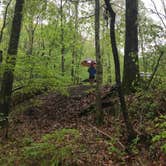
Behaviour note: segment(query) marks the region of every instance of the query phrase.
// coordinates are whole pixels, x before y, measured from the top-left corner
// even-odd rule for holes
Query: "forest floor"
[[[60,165],[98,166],[125,165],[145,165],[149,166],[154,165],[163,164],[164,160],[162,156],[161,161],[151,161],[151,160],[147,151],[147,144],[143,145],[142,143],[137,148],[133,143],[132,148],[133,153],[126,153],[127,138],[124,121],[119,111],[118,98],[116,92],[112,93],[111,98],[109,95],[112,89],[111,85],[103,87],[102,92],[103,104],[105,117],[103,126],[98,126],[94,123],[95,115],[94,110],[95,98],[94,87],[82,85],[74,87],[74,86],[69,89],[69,94],[65,95],[55,92],[50,92],[47,94],[39,95],[34,99],[25,102],[16,106],[10,117],[9,138],[6,143],[0,146],[0,151],[4,159],[0,161],[3,165],[5,161],[5,156],[8,156],[8,165],[20,165],[22,159],[21,154],[26,151],[24,147],[30,146],[35,143],[41,143],[43,140],[43,136],[47,135],[48,140],[50,138],[49,134],[59,131],[69,130],[69,131],[77,133],[78,137],[76,137],[74,141],[70,141],[73,137],[69,133],[62,135],[63,142],[59,142],[58,149],[62,148],[65,146],[69,147],[70,155],[68,155],[63,148],[64,153],[57,159]],[[23,156],[26,165],[41,165],[41,161],[45,158],[44,165],[48,165],[55,155],[52,151],[55,151],[54,147],[49,153],[44,152],[45,148],[40,150],[40,154],[36,152],[36,154],[27,154]],[[143,134],[139,126],[143,124],[136,117],[132,125],[137,132]],[[132,96],[128,96],[127,101],[130,105],[131,101],[138,100]],[[144,121],[145,125],[150,125],[150,121]],[[163,101],[159,101],[163,108]],[[11,153],[7,152],[6,149],[10,149]],[[24,143],[28,141],[30,143]]]

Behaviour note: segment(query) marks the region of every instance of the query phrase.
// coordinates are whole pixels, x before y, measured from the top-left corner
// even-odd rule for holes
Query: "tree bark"
[[[147,71],[147,61],[145,56],[144,45],[144,40],[142,30],[140,26],[139,30],[140,38],[140,47],[142,56],[143,70],[146,74]]]
[[[63,3],[62,5],[63,0],[61,0],[60,10],[61,18],[61,68],[62,74],[63,76],[65,71],[64,66],[65,61],[64,54],[65,49],[64,44],[64,29],[63,25],[64,27],[63,22]]]
[[[72,59],[72,65],[71,74],[74,85],[76,82],[76,78],[78,75],[78,73],[77,66],[75,66],[77,62],[78,57],[77,56],[77,45],[78,29],[78,8],[79,0],[74,2],[75,10],[75,30],[74,28],[75,32],[74,30],[73,44]]]
[[[164,53],[165,52],[161,51],[159,57],[155,66],[152,74],[150,78],[147,86],[146,89],[150,89],[149,88],[156,73],[159,66],[160,62],[161,59],[164,54]]]
[[[123,114],[124,119],[128,134],[128,138],[131,139],[134,137],[135,137],[135,133],[133,129],[132,125],[129,118],[128,112],[126,106],[124,95],[122,89],[121,83],[120,68],[119,58],[118,53],[116,41],[115,32],[115,17],[116,15],[112,8],[111,3],[110,5],[110,0],[105,0],[106,8],[106,9],[109,13],[110,17],[110,35],[111,43],[113,54],[115,66],[115,69],[116,83],[118,86],[118,93],[121,106],[121,110]]]
[[[12,0],[9,0],[9,1],[6,6],[4,14],[3,22],[0,32],[0,44],[2,42],[3,34],[4,30],[6,26],[7,15],[9,6]],[[3,60],[3,52],[4,51],[0,50],[0,66]]]
[[[97,68],[96,66],[97,72],[96,79],[97,83],[96,88],[96,122],[98,125],[102,124],[104,119],[104,115],[102,110],[101,93],[102,77],[102,67],[101,60],[100,43],[100,0],[95,0],[95,46],[96,56]]]
[[[4,14],[3,22],[2,27],[0,31],[0,44],[2,42],[3,34],[3,32],[6,26],[7,16],[8,9],[10,5],[12,0],[9,0],[9,1],[6,6]]]
[[[3,52],[4,51],[0,50],[0,66],[3,60]]]
[[[2,119],[0,123],[2,127],[5,127],[8,123],[8,116],[10,109],[11,98],[12,88],[13,84],[14,74],[13,74],[16,62],[16,58],[19,41],[20,32],[21,30],[22,14],[24,2],[24,0],[16,0],[16,2],[14,14],[11,31],[10,39],[7,53],[8,53],[6,61],[6,67],[3,76],[2,84],[1,88],[0,101],[0,113],[2,117],[1,119]]]
[[[123,85],[125,92],[129,92],[134,90],[135,89],[134,87],[137,83],[139,78],[139,74],[138,55],[138,29],[137,31],[138,26],[138,22],[137,18],[138,12],[138,0],[126,0],[126,22],[125,47],[124,65],[123,84]]]
[[[26,28],[28,35],[29,40],[28,40],[27,44],[28,43],[27,51],[27,55],[31,56],[33,52],[34,37],[35,31],[35,30],[37,26],[33,27],[33,20],[31,20],[31,21],[27,27]]]

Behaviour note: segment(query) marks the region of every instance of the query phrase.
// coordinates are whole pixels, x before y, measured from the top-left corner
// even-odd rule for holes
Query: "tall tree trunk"
[[[9,0],[9,1],[6,6],[4,14],[3,22],[0,32],[0,43],[2,43],[3,33],[6,26],[7,17],[8,9],[12,0]],[[4,51],[0,50],[0,65],[1,65],[3,58],[3,52]]]
[[[152,74],[150,78],[147,86],[146,89],[150,89],[149,88],[156,73],[160,63],[161,59],[164,54],[164,52],[162,51],[160,51],[160,54],[158,58],[157,62],[155,66]]]
[[[35,31],[35,30],[37,26],[34,27],[33,24],[33,20],[31,20],[31,21],[27,27],[26,28],[28,35],[28,43],[27,41],[28,45],[27,50],[27,55],[31,56],[33,52],[34,37]]]
[[[65,61],[64,54],[65,49],[64,46],[64,29],[63,25],[64,27],[63,22],[64,21],[63,18],[64,18],[63,15],[63,0],[61,0],[60,8],[61,20],[61,71],[63,76],[65,71],[64,66]]]
[[[0,66],[1,66],[3,59],[3,52],[4,51],[0,50]],[[1,87],[2,76],[0,73],[0,85]],[[0,69],[1,71],[1,67]]]
[[[6,26],[7,17],[8,9],[10,5],[12,0],[9,0],[9,1],[6,6],[4,14],[3,22],[0,32],[0,44],[2,42],[3,34],[3,32]]]
[[[127,92],[133,91],[135,89],[134,87],[137,83],[139,78],[139,74],[138,55],[138,29],[137,31],[138,25],[138,21],[137,17],[138,13],[138,0],[126,0],[126,31],[125,44],[125,48],[124,65],[123,84],[124,90]]]
[[[108,75],[108,80],[107,78],[108,83],[111,83],[112,81],[112,76],[111,71],[112,73],[111,68],[111,62],[110,55],[111,54],[107,53],[107,57],[108,61],[107,70],[109,72]]]
[[[77,78],[78,74],[77,66],[78,68],[77,63],[78,63],[77,60],[78,60],[77,53],[77,40],[78,34],[77,36],[78,32],[78,8],[79,0],[78,1],[74,1],[75,11],[75,28],[73,40],[73,45],[72,60],[72,67],[71,74],[74,85],[76,82],[76,76]]]
[[[115,17],[116,15],[112,8],[111,3],[110,5],[110,0],[105,0],[106,8],[106,9],[109,13],[110,17],[110,36],[112,49],[114,58],[115,68],[116,83],[118,87],[118,90],[119,98],[121,106],[121,110],[123,114],[124,119],[128,134],[128,138],[131,139],[135,136],[135,132],[134,131],[128,115],[128,110],[127,112],[125,100],[121,85],[120,67],[118,52],[117,47],[115,33]]]
[[[13,74],[16,62],[16,58],[19,40],[20,32],[21,30],[22,14],[24,2],[24,0],[16,0],[15,10],[14,12],[14,16],[12,24],[10,39],[7,54],[8,52],[6,63],[6,67],[3,76],[2,84],[1,88],[0,101],[0,113],[2,117],[1,118],[0,125],[5,128],[8,123],[8,116],[10,109],[11,98],[12,88],[13,84],[14,74]]]
[[[146,74],[147,70],[147,64],[145,55],[144,46],[144,40],[142,30],[140,26],[139,30],[140,38],[140,46],[142,58],[143,68],[143,70]]]
[[[95,48],[96,54],[97,70],[97,74],[96,78],[97,82],[96,89],[96,122],[99,126],[102,122],[103,124],[104,115],[102,110],[101,95],[102,76],[102,67],[101,60],[100,43],[100,0],[95,0]]]
[[[3,58],[3,52],[4,51],[0,50],[0,65],[1,65]]]

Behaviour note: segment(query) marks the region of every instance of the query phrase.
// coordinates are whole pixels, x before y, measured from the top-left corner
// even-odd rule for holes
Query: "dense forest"
[[[88,166],[117,166],[121,165],[142,166],[166,166],[166,2],[162,0],[148,0],[149,7],[146,0],[21,0],[0,0],[0,165],[5,166]]]

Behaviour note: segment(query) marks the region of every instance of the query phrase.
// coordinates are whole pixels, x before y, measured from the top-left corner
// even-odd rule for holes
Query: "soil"
[[[58,130],[65,128],[75,129],[79,130],[81,136],[79,141],[83,143],[86,148],[86,151],[75,154],[78,160],[76,165],[83,165],[90,166],[94,165],[99,166],[124,165],[124,161],[128,165],[141,165],[141,159],[139,159],[135,162],[133,162],[134,156],[126,153],[122,157],[122,153],[126,151],[126,132],[124,123],[120,113],[118,113],[118,98],[115,91],[110,98],[110,94],[113,90],[112,86],[107,86],[102,88],[102,93],[103,103],[111,103],[103,109],[105,116],[104,123],[102,126],[98,126],[94,123],[95,113],[95,97],[94,86],[89,86],[79,85],[81,86],[69,87],[69,95],[63,95],[59,93],[55,92],[50,92],[47,94],[40,95],[35,98],[37,104],[33,105],[30,104],[24,111],[16,113],[11,114],[11,121],[9,131],[9,137],[16,138],[16,139],[25,137],[30,135],[35,141],[40,140],[43,135]],[[113,140],[116,147],[120,149],[121,152],[113,153],[111,154],[109,142]],[[150,161],[146,165],[152,164]]]

